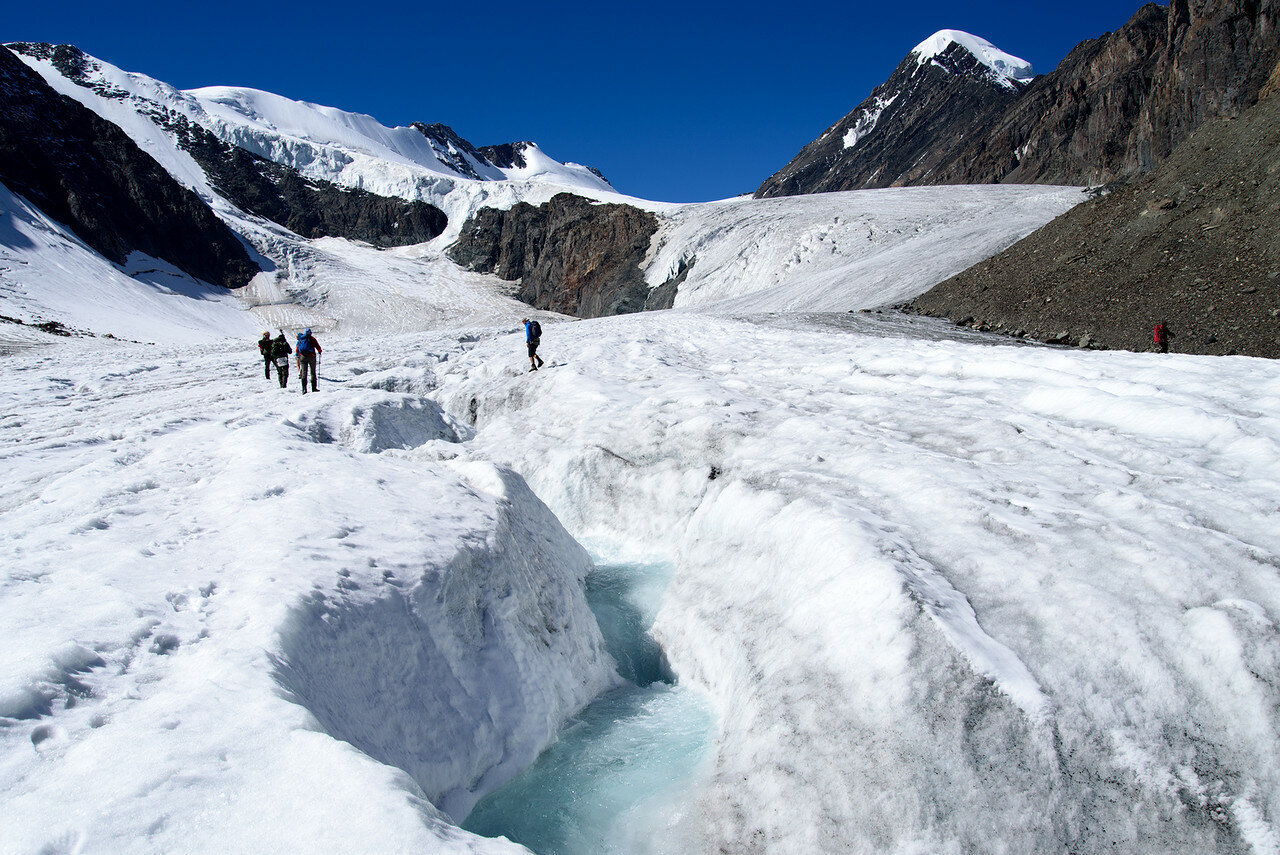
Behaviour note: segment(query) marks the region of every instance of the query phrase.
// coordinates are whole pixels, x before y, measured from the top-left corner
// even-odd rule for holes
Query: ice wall
[[[294,609],[282,632],[278,676],[293,698],[314,714],[324,731],[355,746],[376,760],[407,771],[432,803],[460,822],[477,800],[531,763],[556,736],[564,719],[609,685],[612,666],[583,597],[583,580],[592,562],[518,476],[480,463],[459,467],[468,487],[498,500],[495,511],[443,565],[429,566],[405,580],[384,569],[382,583],[371,590],[348,576],[339,581],[339,594],[315,592]]]

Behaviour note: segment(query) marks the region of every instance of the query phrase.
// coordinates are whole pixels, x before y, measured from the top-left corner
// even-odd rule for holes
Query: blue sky
[[[1072,3],[983,2],[754,2],[552,3],[351,3],[313,2],[104,3],[66,0],[56,3],[24,3],[5,12],[3,39],[71,43],[126,70],[141,72],[180,87],[239,85],[373,115],[387,125],[443,121],[477,146],[531,138],[553,157],[599,167],[622,193],[664,201],[700,201],[751,192],[810,141],[863,100],[916,44],[941,28],[975,33],[1047,73],[1079,42],[1119,27],[1143,4],[1140,0],[1078,0]]]

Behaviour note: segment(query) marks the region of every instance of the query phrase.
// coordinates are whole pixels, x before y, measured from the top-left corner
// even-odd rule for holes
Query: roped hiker
[[[270,371],[274,358],[273,353],[274,345],[269,331],[265,331],[258,343],[260,352],[264,359],[264,377],[270,380]]]
[[[289,373],[289,357],[292,352],[292,349],[282,329],[277,337],[272,342],[272,349],[271,354],[276,366],[280,387],[286,389]]]
[[[1153,340],[1158,350],[1162,353],[1168,353],[1169,349],[1170,339],[1175,336],[1164,321],[1160,321],[1155,325],[1153,333]]]
[[[296,357],[298,364],[303,395],[308,392],[308,375],[310,379],[311,391],[317,391],[318,371],[319,358],[322,351],[320,344],[313,335],[311,329],[307,328],[298,336],[296,350]]]
[[[527,348],[531,366],[530,371],[536,371],[545,362],[537,354],[537,349],[540,343],[541,327],[538,321],[523,317],[522,322],[525,328]]]

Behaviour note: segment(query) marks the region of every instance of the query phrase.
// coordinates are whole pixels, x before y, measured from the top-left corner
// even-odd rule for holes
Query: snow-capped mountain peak
[[[986,40],[959,30],[940,30],[925,40],[906,55],[890,77],[857,107],[802,150],[791,162],[762,185],[758,197],[894,186],[924,181],[933,170],[951,163],[951,152],[1007,108],[1034,76],[1031,64],[999,49]]]
[[[1001,50],[985,39],[959,30],[946,29],[938,31],[915,47],[911,52],[921,65],[933,61],[956,43],[991,71],[993,82],[1011,89],[1034,78],[1034,71],[1031,63]]]

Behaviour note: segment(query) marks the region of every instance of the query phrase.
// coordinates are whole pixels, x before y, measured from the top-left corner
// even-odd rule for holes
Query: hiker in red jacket
[[[1161,353],[1169,353],[1169,340],[1175,336],[1169,329],[1167,325],[1164,321],[1160,321],[1154,326],[1153,339],[1156,346]]]

